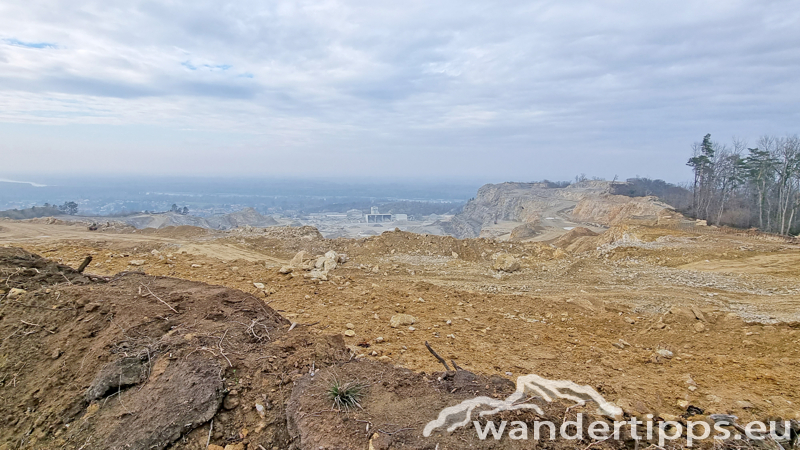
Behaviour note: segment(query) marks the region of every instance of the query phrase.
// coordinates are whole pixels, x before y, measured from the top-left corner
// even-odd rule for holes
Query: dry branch
[[[427,341],[425,341],[425,345],[430,352],[438,361],[442,363],[449,373],[450,369],[445,360],[445,359],[438,355],[432,348]]]
[[[151,295],[165,305],[175,313],[179,313],[176,309],[171,306],[152,292],[149,287],[143,284],[141,284],[148,292]]]

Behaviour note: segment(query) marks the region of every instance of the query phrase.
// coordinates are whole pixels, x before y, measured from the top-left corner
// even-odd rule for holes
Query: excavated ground
[[[3,433],[7,448],[106,448],[92,437],[114,436],[117,429],[147,429],[145,409],[162,397],[171,406],[205,394],[208,406],[232,398],[216,415],[212,444],[248,443],[250,448],[289,448],[303,432],[279,426],[290,394],[293,381],[315,368],[356,376],[334,365],[350,358],[364,365],[364,381],[372,386],[398,367],[433,374],[443,368],[423,346],[426,340],[445,358],[472,372],[511,378],[530,373],[590,386],[634,416],[684,417],[690,405],[708,413],[736,414],[742,422],[770,417],[800,420],[800,281],[800,245],[780,238],[702,229],[684,231],[632,225],[615,227],[600,236],[580,236],[555,248],[541,243],[504,243],[483,239],[463,240],[393,231],[362,240],[325,240],[310,228],[202,232],[184,228],[148,233],[90,232],[75,226],[7,221],[0,223],[0,245],[16,246],[75,268],[88,254],[94,257],[84,276],[52,264],[46,277],[25,267],[24,256],[8,254],[0,283],[1,296],[17,281],[29,292],[15,303],[2,299],[0,367]],[[362,428],[359,439],[325,448],[367,448],[372,426],[395,438],[392,448],[435,448],[431,441],[417,440],[420,424],[432,420],[441,405],[455,404],[434,388],[425,405],[409,406],[417,416],[412,422],[393,417],[386,404],[414,393],[389,382],[388,392],[364,399],[386,398],[365,409],[371,414],[383,407],[381,419],[326,410],[318,390],[302,403],[327,425],[319,431],[343,438]],[[138,357],[148,377],[88,402],[86,392],[105,365],[123,356]],[[311,280],[298,271],[283,275],[277,270],[302,249],[316,255],[332,250],[347,254],[349,261],[329,273],[328,281]],[[182,436],[170,448],[204,448],[208,433],[208,410],[187,412],[180,419],[193,426],[179,432],[157,413],[151,414],[169,436],[149,437],[162,444],[175,434]],[[213,371],[220,383],[190,392],[170,388],[168,373]],[[492,256],[498,253],[512,253],[521,263],[521,269],[510,274],[492,270]],[[391,328],[389,318],[401,313],[414,315],[414,325]],[[395,373],[391,379],[415,378],[423,387],[441,376]],[[456,448],[469,434],[443,436],[440,448]],[[272,404],[262,419],[254,404]],[[41,426],[57,416],[61,426]],[[485,448],[512,448],[508,442]],[[226,302],[221,293],[241,301]],[[354,335],[342,337],[350,324]]]

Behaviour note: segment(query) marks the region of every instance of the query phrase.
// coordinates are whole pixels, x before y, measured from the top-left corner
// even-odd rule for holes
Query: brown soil
[[[216,416],[212,443],[242,442],[248,434],[246,428],[255,425],[247,439],[283,449],[289,442],[281,412],[287,392],[283,387],[315,364],[324,366],[346,355],[341,337],[317,336],[298,326],[287,336],[289,322],[252,295],[226,288],[181,280],[130,273],[81,285],[46,279],[22,271],[9,279],[10,287],[42,287],[20,298],[3,301],[0,315],[2,394],[0,416],[5,424],[0,440],[0,448],[189,448],[205,448],[205,437],[190,433]],[[0,264],[4,270],[10,265],[42,266],[45,261],[16,250],[5,249]],[[275,406],[263,420],[251,421],[255,402]],[[229,407],[234,403],[243,404],[242,408]]]
[[[180,321],[180,327],[200,327],[207,340],[169,342],[172,353],[183,356],[203,345],[217,354],[196,351],[223,369],[224,389],[236,390],[244,406],[218,412],[212,443],[263,442],[282,448],[292,436],[271,424],[281,415],[268,416],[257,435],[254,430],[262,421],[252,405],[265,394],[278,410],[292,392],[286,384],[315,368],[323,367],[350,355],[343,345],[359,359],[377,361],[432,375],[442,368],[422,345],[427,339],[444,357],[473,372],[510,378],[529,373],[591,385],[631,414],[685,415],[687,402],[710,413],[733,413],[743,422],[770,417],[800,419],[796,386],[800,383],[800,247],[792,241],[709,230],[682,230],[635,225],[614,227],[602,235],[578,237],[588,243],[583,250],[566,251],[538,243],[503,243],[485,239],[464,240],[391,231],[362,240],[325,240],[311,232],[294,229],[228,232],[188,238],[88,232],[61,225],[4,223],[0,240],[75,267],[89,254],[96,258],[85,272],[96,278],[134,270],[146,272],[80,286],[49,277],[40,291],[28,293],[24,301],[42,302],[33,307],[2,303],[1,337],[38,330],[30,335],[9,337],[1,347],[4,406],[0,413],[14,423],[2,437],[15,445],[31,430],[26,439],[62,439],[73,444],[89,435],[63,427],[59,436],[36,424],[37,413],[25,413],[36,389],[55,389],[42,375],[25,381],[31,366],[60,365],[70,345],[85,347],[82,354],[65,359],[75,387],[58,394],[65,399],[81,399],[97,373],[111,359],[110,348],[126,339],[115,323],[127,330],[145,323]],[[301,249],[319,255],[330,249],[348,254],[349,262],[331,272],[327,282],[310,280],[299,273],[283,275],[276,270]],[[250,312],[242,312],[205,292],[212,288],[193,286],[209,305],[182,308],[181,291],[189,290],[185,282],[161,277],[178,277],[239,289]],[[252,361],[251,352],[278,357],[272,347],[296,334],[310,347],[324,346],[323,356],[287,357],[292,360],[266,369]],[[268,304],[291,322],[303,323],[287,335],[287,321],[270,332],[271,342],[258,343],[245,334],[252,319],[272,317],[255,306]],[[113,322],[102,317],[82,322],[91,313],[58,303],[78,298],[74,291],[89,289],[91,303],[114,305]],[[492,256],[499,252],[511,253],[521,261],[523,269],[509,275],[491,271]],[[227,343],[245,346],[243,361],[232,358],[237,377],[215,346],[228,327]],[[187,433],[174,446],[206,442],[208,425]],[[413,327],[390,328],[388,318],[402,312],[418,318]],[[112,335],[98,348],[88,342],[91,322]],[[177,309],[184,320],[138,287],[148,282],[159,297]],[[141,383],[105,400],[106,405],[125,403]],[[374,427],[383,422],[403,425],[387,412],[385,417],[367,407]],[[21,322],[57,324],[55,334]],[[156,343],[171,330],[141,332]],[[413,423],[430,420],[433,410],[418,410]],[[379,371],[364,369],[371,387]],[[213,316],[215,305],[225,306],[227,316]],[[51,362],[53,344],[66,352]],[[353,324],[354,337],[341,337],[348,323]],[[673,358],[658,358],[656,350],[671,350]],[[339,414],[324,412],[325,421],[342,420]],[[246,388],[236,389],[229,382],[236,377]],[[16,262],[8,265],[4,279],[17,269]],[[10,382],[36,384],[15,390]],[[54,379],[56,368],[38,371]],[[39,341],[19,349],[21,339]],[[411,437],[397,437],[413,449]],[[323,406],[307,399],[309,410]],[[236,317],[243,325],[230,323],[226,317]],[[338,345],[325,335],[340,335]],[[302,345],[283,352],[293,356]],[[264,291],[253,286],[253,282],[266,284]],[[194,310],[211,314],[204,320]],[[105,360],[96,356],[105,347]],[[73,404],[60,399],[63,409]]]

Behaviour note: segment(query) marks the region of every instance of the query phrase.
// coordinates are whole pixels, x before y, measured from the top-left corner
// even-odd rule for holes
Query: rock
[[[327,281],[328,279],[327,275],[327,271],[315,269],[313,270],[312,270],[307,274],[305,276],[312,279],[317,279],[323,281]]]
[[[660,416],[664,421],[669,422],[679,422],[681,418],[678,416],[670,414],[665,413],[661,413]]]
[[[371,438],[369,442],[368,450],[386,450],[390,449],[392,442],[392,436],[385,434],[374,433]]]
[[[63,353],[63,352],[60,348],[55,350],[54,350],[52,354],[51,353],[51,358],[54,359],[54,360],[59,358]]]
[[[643,417],[647,414],[651,413],[651,410],[641,401],[636,401],[631,399],[625,398],[620,398],[614,402],[617,406],[621,408],[624,413],[632,417]]]
[[[390,327],[395,328],[402,326],[411,325],[415,324],[417,320],[414,316],[407,314],[398,314],[391,317],[389,323]]]
[[[505,253],[499,253],[495,255],[495,261],[492,267],[494,270],[501,271],[509,273],[514,272],[519,270],[521,266],[519,262],[516,258],[509,254]]]
[[[261,290],[265,289],[265,285],[262,283],[258,282],[254,282],[253,284],[257,289],[261,289]]]
[[[191,268],[202,268],[202,265],[200,264],[193,264],[192,263]]]
[[[323,263],[322,269],[326,272],[328,272],[336,268],[338,265],[335,259],[326,258]]]
[[[634,319],[629,317],[625,317],[624,320],[628,323],[632,325],[636,323]]]
[[[13,288],[9,290],[7,297],[9,299],[13,299],[21,296],[27,293],[27,291],[23,289],[15,288]]]
[[[705,322],[706,320],[703,313],[696,306],[692,305],[690,308],[692,312],[696,319],[700,320]]]
[[[375,340],[376,343],[380,343],[384,342],[384,338],[382,337],[377,337]]]
[[[291,266],[283,266],[279,269],[279,273],[283,274],[287,274],[292,273],[293,269]]]
[[[737,406],[738,406],[743,409],[754,409],[755,405],[752,403],[748,401],[742,400],[736,402]]]
[[[345,325],[347,329],[354,329],[354,325],[352,323],[348,323]]]
[[[407,329],[411,332],[414,332],[416,330],[415,327],[411,326]]]
[[[678,306],[675,306],[670,309],[670,314],[674,315],[678,317],[695,320],[696,319],[695,315],[690,309]]]
[[[705,325],[701,322],[696,322],[693,327],[696,332],[702,332],[706,330],[706,329]]]
[[[723,425],[728,424],[734,424],[738,420],[738,416],[727,414],[710,414],[708,417],[716,423],[722,423]]]
[[[660,356],[664,358],[669,359],[673,357],[673,353],[669,350],[665,349],[660,349],[655,352],[655,353]]]
[[[144,380],[146,373],[145,368],[141,360],[137,357],[125,357],[109,363],[104,366],[96,376],[85,395],[85,400],[88,403],[101,398],[111,391],[117,391],[118,389],[137,384]]]
[[[265,415],[265,406],[259,403],[255,403],[255,408],[258,414],[263,418]]]
[[[227,410],[232,410],[239,406],[240,402],[238,395],[234,393],[236,391],[233,391],[224,398],[223,403],[223,408]]]
[[[682,408],[683,409],[687,408],[689,406],[689,402],[685,400],[678,400],[676,403],[678,407]]]
[[[235,444],[227,444],[224,448],[224,450],[246,450],[245,444],[243,443],[237,443]]]
[[[96,310],[100,307],[100,304],[93,302],[91,303],[89,303],[84,306],[84,311],[87,312],[92,312]]]
[[[350,329],[349,329],[344,332],[344,335],[348,337],[352,337],[356,334],[354,330]]]
[[[145,264],[147,262],[144,260],[131,260],[127,263],[130,265],[135,266],[141,266]]]
[[[125,414],[100,423],[104,424],[102,433],[93,434],[92,448],[103,449],[119,448],[132,449],[160,449],[169,448],[171,443],[179,439],[187,433],[209,422],[217,413],[223,400],[223,382],[219,376],[222,366],[213,359],[196,353],[171,360],[162,373],[159,368],[153,375],[159,374],[139,386],[129,388],[124,394],[123,402],[129,409],[133,405],[140,405],[147,409],[141,414]],[[110,408],[112,403],[118,403],[115,395],[114,402],[110,400],[101,407],[100,414],[108,414],[105,408]],[[161,366],[157,361],[161,358],[167,359],[169,355],[165,354],[156,358],[155,366]],[[119,373],[108,376],[119,383]],[[117,389],[112,387],[108,394],[116,393]],[[147,371],[143,366],[142,372],[146,375]]]
[[[311,255],[305,251],[300,251],[290,261],[289,265],[296,268],[302,268],[307,261],[311,260]]]
[[[224,447],[217,445],[213,444],[209,444],[209,445],[206,450],[224,450]]]

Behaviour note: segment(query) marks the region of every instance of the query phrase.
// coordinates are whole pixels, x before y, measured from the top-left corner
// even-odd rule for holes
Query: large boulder
[[[500,253],[495,255],[495,260],[493,265],[493,269],[499,271],[507,272],[509,273],[517,271],[521,268],[520,262],[513,256],[509,254],[505,253]]]
[[[409,326],[415,324],[417,319],[413,316],[408,314],[398,314],[391,317],[389,323],[390,327],[395,328],[402,326]]]
[[[290,267],[305,269],[310,269],[314,266],[309,267],[312,260],[312,255],[305,251],[300,251],[293,257],[289,264]]]

